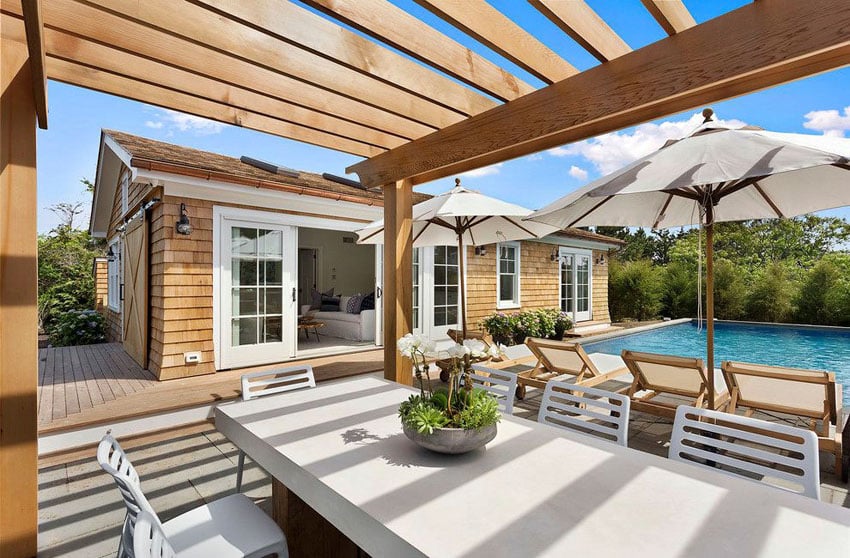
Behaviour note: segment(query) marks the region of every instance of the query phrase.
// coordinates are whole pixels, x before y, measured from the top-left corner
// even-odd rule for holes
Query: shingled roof
[[[309,195],[311,190],[322,194],[333,193],[352,200],[367,203],[381,202],[384,198],[380,191],[365,189],[325,179],[319,174],[302,171],[294,171],[300,174],[297,178],[268,171],[243,162],[237,158],[142,137],[114,130],[103,130],[103,133],[109,136],[131,155],[133,167],[148,167],[152,165],[168,165],[168,172],[193,176],[205,176],[211,179],[253,185],[259,187],[272,187],[276,185],[303,189],[303,193]],[[414,193],[414,204],[431,197],[425,194]]]

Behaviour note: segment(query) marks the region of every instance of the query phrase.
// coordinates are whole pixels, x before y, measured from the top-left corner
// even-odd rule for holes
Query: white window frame
[[[521,305],[521,246],[520,242],[513,241],[507,242],[497,243],[496,250],[496,276],[497,274],[496,289],[497,309],[504,309],[519,308]],[[513,248],[515,255],[514,282],[513,280],[514,291],[512,300],[501,300],[501,280],[502,274],[501,270],[502,250],[502,246]]]
[[[123,274],[122,245],[120,237],[116,237],[110,241],[108,246],[112,250],[113,256],[107,263],[107,274],[108,278],[107,287],[107,305],[110,310],[117,312],[121,312],[121,285],[123,278]]]

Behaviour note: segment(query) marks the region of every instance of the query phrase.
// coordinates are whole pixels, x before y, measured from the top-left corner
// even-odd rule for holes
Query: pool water
[[[715,366],[719,368],[721,361],[730,360],[833,371],[836,375],[836,380],[842,384],[844,405],[850,405],[850,330],[726,323],[715,323]],[[706,358],[706,329],[699,330],[696,321],[692,321],[582,345],[588,353],[596,352],[619,355],[623,349],[674,355]]]

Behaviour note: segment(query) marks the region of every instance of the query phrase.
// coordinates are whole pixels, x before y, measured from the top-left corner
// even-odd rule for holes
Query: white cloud
[[[592,164],[603,175],[610,173],[662,147],[668,139],[679,138],[689,135],[702,123],[703,117],[699,112],[687,119],[676,121],[666,121],[659,124],[652,123],[640,125],[629,132],[618,132],[606,134],[572,144],[547,150],[549,154],[556,157],[577,156],[582,157]],[[746,124],[740,120],[715,120],[716,125],[732,127],[739,127]]]
[[[843,108],[843,116],[836,109],[811,111],[804,115],[806,122],[802,125],[808,129],[821,131],[824,135],[838,137],[844,137],[846,131],[850,130],[850,106]]]
[[[579,180],[586,180],[588,177],[588,171],[576,165],[572,165],[568,172],[570,176]]]
[[[535,153],[525,157],[530,161],[538,161],[543,159],[544,158],[542,154],[540,153]]]
[[[491,165],[465,172],[460,175],[466,177],[474,178],[498,174],[503,163],[496,163],[498,164]]]
[[[149,120],[145,122],[145,126],[155,129],[168,128],[170,137],[175,130],[182,132],[190,132],[200,136],[219,134],[224,128],[224,124],[212,120],[167,109],[159,111],[157,120]]]

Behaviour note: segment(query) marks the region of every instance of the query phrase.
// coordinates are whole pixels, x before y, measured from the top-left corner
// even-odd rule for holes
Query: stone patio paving
[[[92,451],[90,455],[79,455],[62,464],[45,464],[39,472],[39,557],[72,556],[91,558],[114,556],[124,516],[124,507],[113,481],[99,468]],[[153,506],[163,519],[167,520],[189,509],[232,493],[235,486],[236,448],[209,424],[185,429],[169,434],[125,442],[124,446],[142,478],[143,487]],[[671,422],[640,413],[633,413],[629,435],[629,447],[666,457],[671,428]],[[268,512],[270,508],[271,482],[263,471],[248,458],[246,462],[244,491]],[[839,485],[834,475],[822,469],[822,501],[850,508],[850,498],[846,485]],[[536,420],[542,390],[529,390],[528,397],[517,405],[515,415]]]

